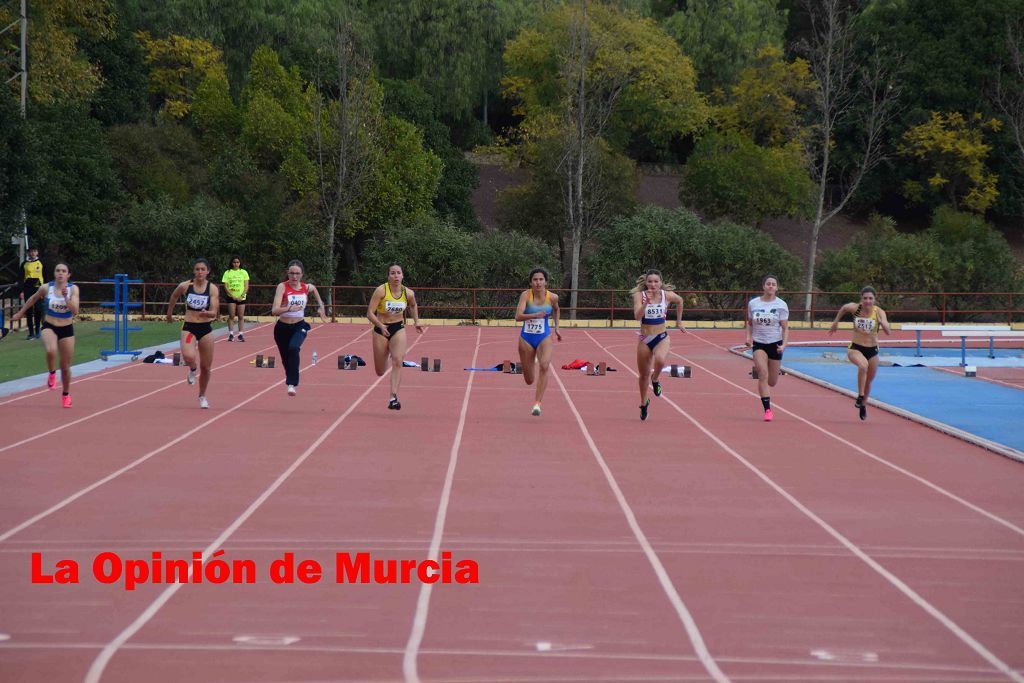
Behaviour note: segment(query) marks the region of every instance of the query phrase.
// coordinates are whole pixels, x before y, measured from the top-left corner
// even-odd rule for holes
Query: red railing
[[[892,321],[977,322],[1024,322],[1024,297],[1021,292],[882,292],[878,299]],[[471,322],[512,317],[521,289],[485,289],[416,287],[421,317],[459,319]],[[678,290],[687,303],[684,318],[688,320],[740,320],[745,314],[746,302],[758,292],[718,290]],[[577,318],[613,322],[633,319],[629,290],[581,289],[578,293]],[[779,294],[789,303],[792,320],[803,320],[828,321],[842,303],[858,300],[857,292],[813,292],[810,308],[804,308],[805,292],[783,292]],[[374,286],[335,285],[318,287],[332,319],[364,316]],[[131,299],[143,304],[139,311],[143,317],[154,318],[164,315],[168,298],[176,283],[146,282],[130,286]],[[112,297],[110,283],[79,282],[83,314],[101,314],[99,303]],[[269,315],[275,285],[250,285],[246,315]],[[7,320],[18,307],[17,294],[0,302]],[[555,290],[561,296],[562,318],[569,318],[569,291]]]

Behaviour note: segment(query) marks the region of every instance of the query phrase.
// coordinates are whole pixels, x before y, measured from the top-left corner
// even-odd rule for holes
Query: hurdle
[[[974,331],[995,332],[1003,332],[1010,331],[1011,327],[1007,325],[991,324],[993,325],[952,325],[930,324],[912,324],[910,325],[901,325],[900,330],[914,331],[916,334],[916,356],[921,358],[921,335],[922,331],[957,332],[970,332]]]
[[[980,329],[976,326],[969,329],[959,331],[947,329],[943,330],[942,337],[959,337],[961,340],[961,367],[966,367],[966,338],[983,338],[987,337],[989,340],[989,358],[995,358],[994,353],[994,341],[996,337],[1003,338],[1024,338],[1024,331],[1015,331],[1009,330],[1007,326],[1007,331],[995,331],[984,329]]]

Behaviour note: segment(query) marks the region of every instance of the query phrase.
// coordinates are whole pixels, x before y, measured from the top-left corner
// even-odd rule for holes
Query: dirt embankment
[[[479,170],[480,184],[473,196],[473,202],[477,215],[485,229],[498,229],[497,198],[503,190],[525,182],[527,176],[525,171],[518,169],[509,169],[495,162],[474,160]],[[678,176],[663,169],[655,168],[643,168],[637,190],[639,202],[670,209],[681,206],[678,195]],[[807,221],[781,218],[768,220],[762,224],[761,229],[768,233],[785,248],[806,264],[809,250],[812,225]],[[819,255],[822,251],[845,247],[864,224],[843,216],[837,216],[820,233],[818,247]]]

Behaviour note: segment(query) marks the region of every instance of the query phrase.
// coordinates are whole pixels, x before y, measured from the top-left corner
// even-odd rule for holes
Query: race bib
[[[856,318],[854,322],[855,329],[862,332],[869,333],[874,331],[875,320],[870,318]]]
[[[62,298],[58,299],[55,298],[50,300],[50,308],[53,312],[60,313],[64,313],[68,311],[68,307],[66,299]]]
[[[770,311],[760,310],[754,312],[753,319],[755,324],[763,326],[770,326],[774,325],[776,320],[774,315]]]
[[[385,302],[385,312],[391,314],[396,314],[403,313],[406,307],[406,303],[403,301],[399,301],[389,300]]]
[[[545,319],[530,319],[525,322],[524,328],[524,333],[529,334],[543,334],[545,330]]]
[[[645,318],[652,319],[658,319],[666,317],[665,307],[660,304],[648,304],[646,307]]]
[[[300,294],[298,295],[289,295],[288,299],[289,309],[297,305],[304,309],[306,305],[307,299],[305,295]]]
[[[186,304],[189,309],[196,310],[203,310],[207,308],[209,300],[208,295],[188,294],[186,300]]]

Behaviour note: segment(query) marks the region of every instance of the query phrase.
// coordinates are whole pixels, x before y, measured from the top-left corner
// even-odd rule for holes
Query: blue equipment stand
[[[107,360],[110,355],[131,355],[133,360],[137,360],[142,351],[138,350],[129,350],[128,345],[128,332],[141,330],[141,327],[128,327],[128,313],[130,309],[140,308],[143,304],[129,302],[128,291],[128,285],[141,283],[141,280],[130,280],[126,274],[116,274],[113,279],[102,279],[101,282],[114,284],[114,302],[101,302],[101,307],[114,308],[114,325],[110,327],[101,327],[101,331],[114,331],[114,350],[100,350],[100,356],[102,360]]]

